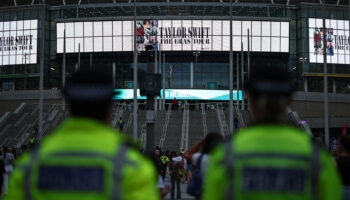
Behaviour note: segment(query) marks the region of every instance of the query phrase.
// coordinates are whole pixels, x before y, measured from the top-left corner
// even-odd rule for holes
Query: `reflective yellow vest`
[[[243,130],[234,136],[231,141],[217,148],[210,157],[210,161],[205,178],[203,200],[215,200],[278,200],[282,199],[295,200],[341,200],[342,194],[342,185],[332,159],[328,153],[312,140],[307,134],[292,127],[279,125],[257,125]]]
[[[151,162],[134,149],[125,145],[126,141],[121,134],[115,134],[115,131],[100,122],[91,119],[79,118],[69,118],[58,129],[43,140],[38,148],[31,153],[25,155],[19,159],[10,180],[9,190],[5,200],[106,200],[159,200],[159,192],[156,188],[157,175],[154,167]]]

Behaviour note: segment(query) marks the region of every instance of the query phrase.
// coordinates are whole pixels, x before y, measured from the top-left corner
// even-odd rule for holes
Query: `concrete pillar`
[[[308,92],[308,87],[307,78],[305,78],[303,79],[304,85],[304,92]]]

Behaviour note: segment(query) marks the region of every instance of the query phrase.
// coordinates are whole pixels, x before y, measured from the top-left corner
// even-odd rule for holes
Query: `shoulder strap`
[[[31,183],[31,177],[30,177],[33,166],[37,159],[38,159],[39,155],[39,145],[33,149],[33,150],[30,156],[30,160],[28,166],[25,167],[24,178],[24,191],[25,199],[28,200],[32,200]]]
[[[318,188],[317,190],[321,166],[320,161],[320,151],[321,147],[319,143],[315,139],[311,139],[311,145],[312,149],[311,158],[311,169],[310,167],[311,173],[311,180],[312,198],[313,200],[317,200],[319,199],[318,192]]]
[[[203,154],[201,154],[198,159],[196,163],[196,167],[200,170],[201,170],[201,163],[203,156]]]
[[[234,168],[233,166],[235,158],[233,150],[234,149],[233,142],[230,140],[229,140],[225,142],[225,158],[224,162],[226,163],[228,179],[229,184],[226,190],[226,199],[229,200],[234,200],[233,189],[234,191]]]

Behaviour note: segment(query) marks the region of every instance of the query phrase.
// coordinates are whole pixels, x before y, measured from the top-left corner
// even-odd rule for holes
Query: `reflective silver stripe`
[[[228,179],[229,183],[226,192],[226,199],[229,200],[233,200],[234,198],[234,193],[233,195],[234,189],[234,170],[233,163],[234,165],[235,156],[233,150],[233,142],[230,141],[232,140],[230,140],[225,143],[225,147],[226,157],[224,162],[226,163],[227,171],[228,175]]]
[[[121,145],[116,156],[114,160],[114,170],[113,174],[114,182],[112,198],[112,200],[121,200],[122,180],[122,169],[123,167],[128,161],[126,157],[126,154],[128,149],[126,145]]]
[[[118,152],[117,152],[116,156],[109,156],[105,154],[92,152],[93,153],[77,152],[60,152],[54,153],[47,155],[50,157],[79,157],[100,158],[110,160],[114,164],[113,175],[113,180],[114,184],[113,189],[112,200],[121,200],[121,194],[122,172],[122,168],[127,164],[136,164],[127,159],[126,155],[128,148],[124,143],[119,148]],[[25,172],[25,177],[24,191],[26,200],[32,200],[32,196],[30,178],[31,173],[34,163],[37,161],[39,153],[39,148],[35,148],[32,153],[29,164],[24,168]]]
[[[97,158],[106,159],[111,161],[113,162],[115,158],[112,156],[107,155],[102,153],[92,152],[55,152],[57,153],[52,153],[48,155],[51,157],[80,157]]]
[[[28,165],[25,169],[24,185],[24,189],[25,199],[28,200],[32,200],[31,184],[31,180],[30,177],[33,166],[38,157],[39,153],[39,148],[38,146],[34,148],[31,154],[30,161]]]
[[[318,200],[319,198],[317,188],[319,177],[321,165],[320,162],[320,145],[315,140],[311,140],[312,147],[311,164],[311,169],[310,167],[311,173],[311,180],[312,198],[314,200]]]
[[[310,160],[310,156],[301,155],[293,154],[275,153],[245,153],[237,155],[236,154],[237,159],[252,158],[269,158],[284,159],[299,160],[304,161],[308,161]]]

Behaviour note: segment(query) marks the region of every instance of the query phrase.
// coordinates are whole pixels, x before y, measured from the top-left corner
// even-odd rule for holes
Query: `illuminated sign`
[[[12,21],[0,22],[0,65],[10,65],[33,64],[37,63],[37,20],[23,20],[21,21]]]
[[[136,46],[139,51],[145,50],[145,45],[152,45],[155,49],[159,49],[163,51],[229,51],[230,47],[230,22],[227,20],[144,20],[140,21],[136,21]],[[133,51],[134,45],[134,21],[96,21],[94,22],[77,22],[57,23],[57,53],[63,53],[64,30],[66,30],[66,53],[78,53],[80,44],[80,52],[106,52]],[[243,43],[243,49],[245,52],[248,48],[248,29],[251,37],[251,51],[256,52],[289,52],[289,22],[263,21],[232,21],[233,26],[232,30],[233,48],[234,51],[241,51],[241,43]]]
[[[334,20],[326,19],[325,21],[326,45],[323,44],[323,31],[324,33],[323,24],[323,20],[321,19],[309,18],[309,51],[310,63],[323,63],[323,53],[325,48],[327,55],[327,63],[340,64],[350,64],[350,48],[349,21],[345,20]]]
[[[168,100],[172,100],[175,98],[181,100],[209,100],[224,101],[228,101],[229,99],[229,90],[215,90],[195,89],[165,89],[165,99]],[[117,89],[115,90],[121,93],[113,97],[113,99],[118,100],[129,100],[133,99],[133,89]],[[146,99],[146,97],[144,96],[140,96],[140,92],[141,91],[137,90],[137,98],[140,99]],[[237,91],[233,91],[233,100],[237,100]],[[242,100],[242,93],[240,90],[239,99],[240,100]],[[163,99],[163,90],[161,90],[161,96]]]

